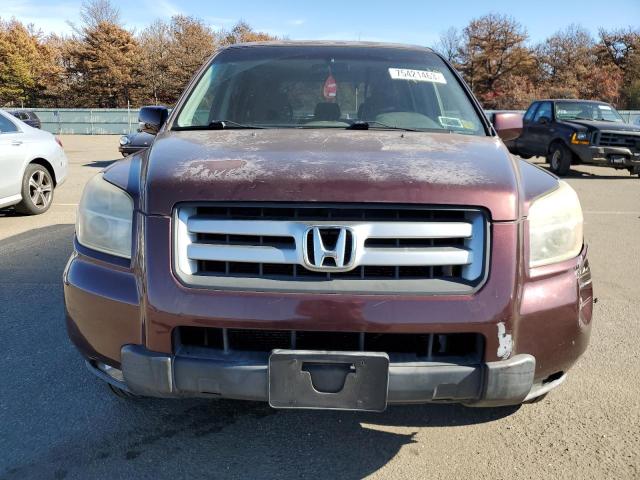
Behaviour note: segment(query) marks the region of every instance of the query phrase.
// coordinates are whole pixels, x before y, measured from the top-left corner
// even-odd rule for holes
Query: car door
[[[538,102],[533,102],[530,106],[523,117],[523,129],[521,135],[517,138],[516,143],[517,151],[525,155],[531,155],[531,144],[532,144],[530,136],[531,135],[530,128],[532,124],[535,113],[539,104]]]
[[[24,162],[26,154],[26,148],[24,134],[18,125],[2,114],[0,114],[0,204],[3,199],[21,194],[21,187]]]
[[[540,102],[529,128],[529,141],[528,150],[531,155],[547,155],[553,121],[553,104],[549,101]]]

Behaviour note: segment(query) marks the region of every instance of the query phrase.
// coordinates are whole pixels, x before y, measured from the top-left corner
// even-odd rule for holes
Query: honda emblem
[[[352,269],[355,259],[355,248],[356,244],[353,230],[344,226],[311,226],[306,231],[304,237],[304,260],[307,268],[311,270],[320,271],[347,271]]]

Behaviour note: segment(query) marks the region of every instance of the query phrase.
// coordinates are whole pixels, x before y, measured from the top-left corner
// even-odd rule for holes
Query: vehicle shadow
[[[5,217],[14,217],[23,216],[23,215],[16,212],[14,207],[12,206],[8,207],[0,208],[0,218]]]
[[[595,179],[604,180],[608,179],[623,180],[638,180],[638,176],[635,174],[631,175],[626,171],[620,171],[620,174],[614,175],[605,173],[613,170],[608,167],[598,167],[598,171],[606,172],[602,174],[598,174],[576,169],[577,164],[572,166],[568,174],[560,178],[589,179]],[[538,161],[528,160],[532,163],[539,167],[551,172],[549,164],[545,163],[542,160]]]
[[[106,387],[86,370],[82,360],[68,340],[64,326],[61,275],[72,248],[73,225],[55,225],[31,231],[0,241],[0,315],[6,335],[2,343],[10,346],[1,370],[3,394],[0,422],[5,433],[0,437],[0,478],[199,478],[203,477],[248,478],[316,477],[358,479],[378,471],[404,448],[415,449],[416,435],[425,427],[459,427],[496,421],[517,412],[518,407],[477,409],[453,405],[394,406],[381,413],[274,410],[262,403],[240,401],[191,399],[173,400],[143,398],[125,400],[111,395]],[[414,454],[428,457],[429,453],[416,450]]]
[[[114,163],[118,161],[120,159],[115,159],[113,160],[98,160],[83,164],[83,166],[87,167],[100,168],[100,169],[105,168]]]

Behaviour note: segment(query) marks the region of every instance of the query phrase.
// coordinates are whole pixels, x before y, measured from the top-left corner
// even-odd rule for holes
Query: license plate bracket
[[[374,411],[384,411],[387,404],[389,369],[389,356],[384,352],[344,352],[297,350],[273,350],[269,358],[269,404],[275,408],[292,408]]]

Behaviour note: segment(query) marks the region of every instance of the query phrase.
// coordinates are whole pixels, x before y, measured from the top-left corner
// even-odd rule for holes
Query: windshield
[[[263,46],[227,49],[217,56],[192,89],[173,128],[206,128],[222,121],[230,128],[254,127],[271,128],[346,128],[357,122],[367,122],[370,128],[395,128],[443,131],[485,135],[482,122],[460,83],[447,66],[438,56],[427,51],[370,47]]]
[[[556,118],[559,120],[587,120],[598,121],[625,122],[620,115],[612,106],[606,104],[587,102],[556,102]]]

